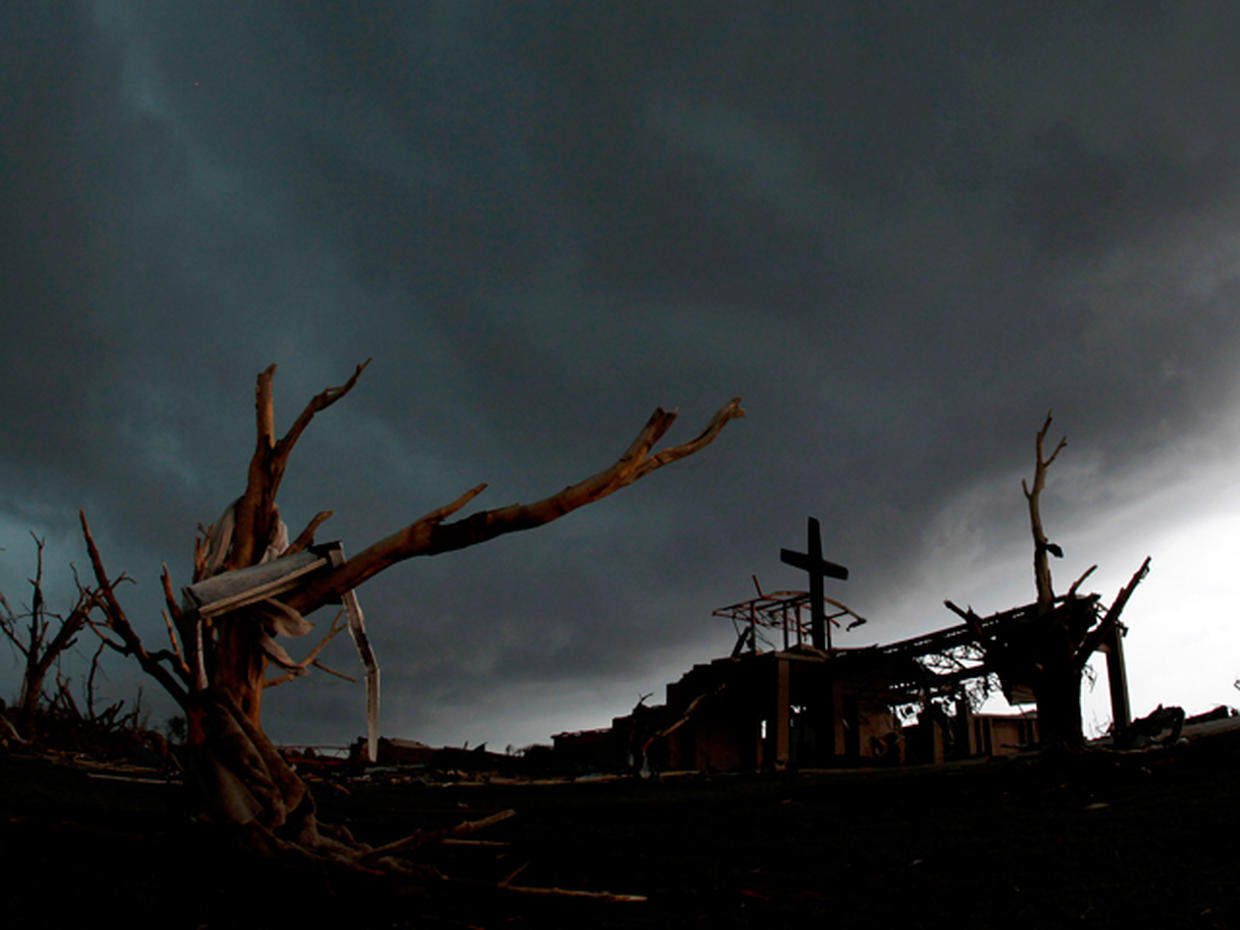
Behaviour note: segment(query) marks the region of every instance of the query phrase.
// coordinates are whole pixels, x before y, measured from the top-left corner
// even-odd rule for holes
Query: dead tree
[[[1146,558],[1106,611],[1100,614],[1099,595],[1079,595],[1080,584],[1097,568],[1091,565],[1061,597],[1054,594],[1048,556],[1063,557],[1061,548],[1047,539],[1040,514],[1040,495],[1044,489],[1047,470],[1066,445],[1066,438],[1061,438],[1049,456],[1045,455],[1045,439],[1053,419],[1050,411],[1036,437],[1035,469],[1032,486],[1022,480],[1022,488],[1027,502],[1034,548],[1035,603],[1010,615],[1003,624],[988,625],[970,609],[963,610],[948,600],[945,605],[965,620],[985,653],[986,666],[997,675],[1009,699],[1016,690],[1031,689],[1036,702],[1041,745],[1054,750],[1079,749],[1084,745],[1080,700],[1082,678],[1088,661],[1096,651],[1124,633],[1119,618],[1129,598],[1149,570],[1150,558]]]
[[[538,527],[610,494],[712,442],[729,420],[744,415],[736,398],[717,412],[696,439],[655,452],[654,448],[677,415],[658,408],[615,464],[542,500],[473,513],[461,519],[451,519],[487,487],[482,483],[293,589],[231,612],[206,618],[177,602],[166,565],[163,574],[171,648],[151,652],[135,631],[117,598],[84,515],[80,520],[99,590],[95,600],[106,616],[105,636],[112,647],[135,658],[185,710],[190,742],[207,811],[218,820],[239,825],[263,847],[356,856],[356,846],[344,845],[319,830],[310,791],[280,756],[260,725],[266,666],[271,662],[298,675],[309,662],[294,662],[274,638],[304,633],[310,626],[303,618],[321,606],[335,603],[365,581],[402,560],[465,548],[511,532]],[[282,438],[276,436],[273,396],[274,364],[258,375],[256,393],[256,446],[250,460],[244,493],[195,541],[194,582],[306,549],[330,511],[320,512],[291,543],[275,500],[294,445],[316,415],[350,392],[368,363],[362,363],[344,385],[327,389],[311,399]]]
[[[67,617],[48,611],[42,588],[42,559],[45,542],[32,534],[36,545],[36,576],[29,580],[33,590],[29,609],[21,614],[14,613],[4,596],[0,593],[0,631],[24,658],[23,675],[17,710],[17,727],[27,740],[34,737],[39,704],[44,695],[44,684],[48,673],[64,652],[75,644],[78,635],[87,624],[94,601],[94,592],[80,588],[77,599]],[[54,627],[56,632],[48,638]]]
[[[1022,478],[1021,487],[1027,502],[1034,545],[1034,573],[1039,615],[1045,615],[1053,609],[1054,597],[1048,554],[1053,554],[1062,558],[1062,550],[1056,545],[1049,542],[1044,530],[1040,512],[1040,496],[1045,487],[1046,471],[1066,445],[1066,438],[1062,436],[1049,457],[1045,457],[1044,448],[1045,438],[1052,421],[1052,414],[1048,411],[1047,418],[1036,436],[1035,470],[1031,489]]]

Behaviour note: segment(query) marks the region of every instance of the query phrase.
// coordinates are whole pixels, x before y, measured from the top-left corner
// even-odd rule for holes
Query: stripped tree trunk
[[[1098,595],[1078,596],[1078,588],[1097,566],[1091,566],[1072,584],[1064,598],[1055,596],[1048,556],[1062,557],[1062,549],[1047,539],[1040,511],[1040,495],[1044,489],[1047,470],[1067,443],[1062,437],[1048,457],[1043,446],[1053,418],[1050,411],[1036,437],[1035,469],[1032,486],[1022,480],[1022,488],[1027,502],[1034,547],[1034,573],[1036,596],[1034,615],[1028,626],[1008,638],[984,632],[980,617],[947,601],[946,605],[966,621],[986,655],[987,666],[999,676],[1009,696],[1018,685],[1031,687],[1036,701],[1041,746],[1052,751],[1076,750],[1085,746],[1080,701],[1083,674],[1090,657],[1120,627],[1119,616],[1138,583],[1147,575],[1150,561],[1148,556],[1100,619],[1097,615]]]
[[[1022,489],[1027,501],[1034,544],[1034,572],[1039,616],[1049,614],[1055,602],[1048,556],[1052,549],[1044,531],[1040,510],[1040,496],[1045,486],[1046,471],[1066,445],[1066,437],[1062,437],[1049,457],[1044,458],[1044,441],[1052,421],[1052,413],[1048,412],[1045,422],[1036,437],[1036,449],[1035,470],[1032,489],[1022,480]]]
[[[145,648],[117,601],[84,515],[81,520],[109,629],[109,645],[136,658],[185,709],[205,806],[215,818],[245,827],[268,848],[313,849],[339,853],[344,847],[318,830],[310,791],[280,756],[260,725],[267,664],[275,662],[292,675],[304,673],[307,662],[295,663],[275,640],[276,635],[297,635],[309,627],[301,617],[340,597],[401,560],[472,546],[504,534],[540,526],[620,489],[661,467],[709,445],[729,421],[744,414],[736,398],[718,412],[695,439],[654,453],[654,447],[676,416],[659,408],[615,464],[543,500],[475,513],[460,520],[449,520],[487,487],[480,484],[284,595],[204,620],[193,606],[178,604],[165,566],[163,578],[173,649],[152,653]],[[245,491],[195,543],[194,582],[307,548],[330,511],[319,513],[291,543],[275,501],[292,449],[314,416],[350,392],[368,363],[361,364],[345,384],[325,390],[311,399],[282,438],[276,439],[273,394],[274,365],[258,375],[256,391],[256,445],[249,465]]]

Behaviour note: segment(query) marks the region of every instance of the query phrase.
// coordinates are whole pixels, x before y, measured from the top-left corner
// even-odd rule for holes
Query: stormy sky
[[[316,419],[294,453],[280,503],[294,533],[320,508],[337,513],[318,533],[354,552],[484,480],[480,508],[539,498],[612,463],[659,404],[681,411],[669,441],[687,440],[733,395],[749,411],[705,450],[551,526],[393,568],[358,591],[383,670],[383,733],[444,744],[526,745],[561,730],[600,726],[695,663],[729,652],[735,633],[710,610],[751,596],[753,573],[767,590],[806,584],[777,554],[803,544],[807,515],[821,519],[826,555],[852,571],[827,589],[871,622],[836,642],[864,646],[951,624],[944,597],[988,613],[1033,599],[1029,526],[1019,479],[1032,476],[1034,435],[1050,407],[1069,444],[1051,469],[1043,505],[1060,590],[1096,562],[1088,587],[1110,600],[1147,553],[1153,569],[1125,612],[1134,711],[1176,702],[1193,711],[1235,701],[1240,654],[1232,592],[1239,547],[1240,11],[1226,3],[1001,4],[649,3],[263,3],[7,3],[0,7],[0,391],[0,587],[15,606],[28,600],[36,534],[47,539],[45,575],[52,606],[66,610],[85,557],[75,517],[84,508],[111,570],[134,578],[119,593],[145,637],[161,647],[159,564],[187,584],[194,534],[241,492],[254,439],[254,375],[276,362],[277,427],[286,427],[311,395],[374,359],[351,395]],[[268,692],[266,724],[279,741],[342,744],[363,730],[362,688],[322,674]],[[107,696],[132,698],[142,678],[117,657],[105,660]],[[324,656],[332,667],[355,673],[356,657],[343,637]],[[93,645],[84,639],[62,671],[80,685]],[[17,696],[18,662],[2,655],[0,693]],[[1086,727],[1107,724],[1105,700],[1089,698]],[[153,724],[173,712],[147,682]]]

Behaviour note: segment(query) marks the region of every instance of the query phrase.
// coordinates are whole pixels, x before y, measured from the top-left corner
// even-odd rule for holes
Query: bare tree
[[[94,602],[94,592],[79,587],[78,598],[67,616],[48,611],[42,587],[44,541],[32,533],[36,547],[36,570],[34,578],[28,579],[33,589],[29,608],[22,613],[15,613],[5,598],[0,593],[0,631],[24,658],[22,682],[17,711],[17,727],[26,739],[34,738],[39,704],[44,695],[44,685],[48,673],[64,652],[75,644],[78,635],[87,624]]]
[[[482,483],[288,592],[218,616],[206,617],[177,603],[166,565],[163,574],[171,648],[151,652],[136,632],[117,599],[84,514],[80,520],[99,590],[95,601],[106,615],[106,640],[114,648],[136,659],[184,709],[204,799],[213,817],[243,826],[250,837],[267,848],[291,848],[349,856],[355,848],[320,830],[309,790],[280,756],[260,725],[266,665],[273,662],[297,674],[308,664],[293,661],[273,637],[305,632],[309,625],[302,616],[326,604],[337,603],[353,589],[401,560],[469,547],[504,534],[540,526],[606,496],[712,442],[729,420],[744,415],[737,398],[721,408],[695,439],[655,452],[654,448],[677,415],[658,408],[619,459],[609,467],[540,501],[481,511],[451,520],[487,486]],[[281,439],[276,437],[273,392],[274,364],[258,375],[256,391],[256,445],[249,464],[245,492],[196,540],[193,577],[196,582],[306,549],[330,511],[319,512],[290,544],[275,501],[293,448],[314,417],[351,391],[368,363],[361,364],[344,384],[313,396]]]
[[[1052,413],[1048,411],[1047,418],[1036,436],[1035,470],[1031,489],[1022,478],[1021,487],[1027,502],[1034,545],[1034,573],[1039,615],[1045,615],[1053,609],[1054,597],[1048,554],[1062,557],[1062,550],[1056,545],[1049,542],[1044,531],[1040,510],[1040,495],[1044,489],[1047,470],[1067,444],[1066,437],[1061,437],[1050,456],[1046,457],[1044,451],[1045,438],[1052,421]]]
[[[1048,457],[1045,453],[1045,440],[1053,419],[1050,411],[1036,437],[1035,469],[1032,486],[1022,480],[1022,489],[1027,501],[1034,547],[1034,576],[1037,599],[1032,608],[998,628],[988,626],[971,609],[963,610],[948,600],[945,604],[967,622],[985,653],[987,666],[996,673],[1009,696],[1016,687],[1031,687],[1037,704],[1040,737],[1043,747],[1054,749],[1078,749],[1084,745],[1080,703],[1082,677],[1090,657],[1111,638],[1122,634],[1119,618],[1132,593],[1149,570],[1150,558],[1146,558],[1101,617],[1098,594],[1079,595],[1079,587],[1097,566],[1089,567],[1060,598],[1054,594],[1048,556],[1063,557],[1061,548],[1047,539],[1040,512],[1040,495],[1044,489],[1047,470],[1067,444],[1062,437]]]

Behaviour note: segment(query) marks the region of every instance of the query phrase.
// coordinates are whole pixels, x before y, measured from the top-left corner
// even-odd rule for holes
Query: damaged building
[[[781,771],[793,768],[931,763],[982,755],[1002,755],[1039,744],[1037,714],[998,715],[975,712],[972,701],[998,671],[1005,697],[1014,706],[1033,704],[1033,691],[1022,675],[994,667],[993,655],[1018,653],[1042,615],[1034,603],[980,618],[970,614],[964,623],[896,642],[860,648],[836,647],[832,631],[850,630],[866,622],[842,604],[822,594],[822,577],[847,578],[847,570],[822,559],[815,521],[810,521],[809,553],[782,552],[783,561],[810,571],[811,591],[767,594],[713,611],[736,624],[738,639],[732,655],[696,665],[666,688],[665,703],[648,707],[644,700],[627,715],[615,718],[610,729],[556,735],[556,754],[582,768],[648,768],[655,771]],[[1116,623],[1097,649],[1106,655],[1113,716],[1118,731],[1130,721],[1122,648],[1123,626]],[[1061,599],[1055,609],[1096,618],[1097,595]]]
[[[884,646],[819,649],[805,642],[769,651],[748,650],[696,666],[667,688],[666,703],[656,706],[639,705],[633,713],[613,720],[614,746],[656,770],[744,771],[833,766],[932,763],[982,754],[996,756],[1036,744],[1038,738],[1036,714],[1009,716],[973,712],[962,686],[990,674],[984,666],[966,666],[953,673],[933,673],[919,659],[939,656],[968,631],[960,627]]]

